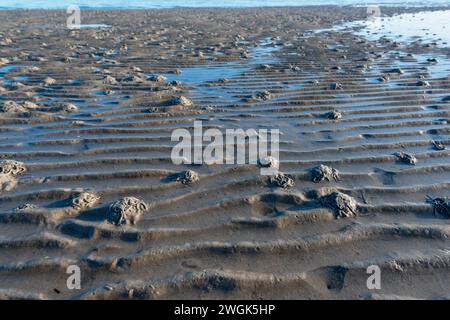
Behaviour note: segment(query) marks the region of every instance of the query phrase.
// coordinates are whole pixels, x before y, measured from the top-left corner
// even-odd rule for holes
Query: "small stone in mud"
[[[267,157],[263,157],[258,159],[258,165],[263,168],[277,168],[279,165],[279,161],[275,157],[269,156]]]
[[[99,200],[100,199],[96,194],[87,192],[83,192],[76,194],[71,200],[71,206],[74,208],[79,210],[93,207]]]
[[[380,82],[388,82],[390,80],[390,76],[387,74],[383,74],[379,79]]]
[[[60,108],[61,111],[66,113],[70,113],[77,112],[79,110],[78,107],[71,103],[64,103]]]
[[[402,152],[398,152],[393,155],[400,159],[398,160],[407,164],[414,165],[418,162],[417,161],[416,157],[407,153]]]
[[[167,78],[161,75],[153,75],[155,76],[150,76],[148,79],[148,80],[156,82],[163,82],[167,80]]]
[[[176,181],[180,182],[183,184],[190,184],[199,181],[199,177],[197,173],[195,171],[191,170],[187,170],[180,173],[176,176]]]
[[[169,85],[176,87],[174,86],[180,86],[182,83],[183,82],[176,80],[174,80],[170,82]]]
[[[272,94],[268,91],[262,91],[264,92],[259,92],[254,95],[253,98],[255,98],[257,100],[268,100],[272,99]]]
[[[450,202],[447,197],[445,198],[435,198],[427,197],[427,202],[431,204],[433,207],[434,214],[438,213],[439,214],[447,217],[450,218]]]
[[[179,96],[181,97],[172,98],[174,99],[169,100],[169,105],[175,105],[188,106],[192,106],[193,104],[193,102],[189,99],[183,96]]]
[[[333,192],[333,193],[322,198],[321,201],[322,205],[328,207],[334,211],[336,218],[355,217],[357,213],[358,207],[357,209],[357,204],[356,200],[352,197],[340,192]]]
[[[273,185],[286,189],[293,187],[295,184],[294,180],[290,177],[289,176],[284,174],[285,173],[278,173],[270,178],[270,183]]]
[[[324,115],[327,119],[334,120],[338,120],[342,118],[342,114],[338,111],[334,110],[334,111],[329,112]]]
[[[29,101],[25,101],[22,105],[25,109],[29,110],[30,109],[34,109],[38,108],[38,105],[34,103]]]
[[[38,206],[33,204],[26,203],[19,206],[12,210],[17,213],[23,212],[26,212],[38,209],[39,208]]]
[[[134,197],[125,197],[111,204],[108,210],[107,215],[107,221],[117,226],[122,225],[134,225],[138,222],[142,215],[142,213],[148,209],[148,207],[146,203],[139,199]]]
[[[0,66],[6,65],[7,64],[11,62],[7,59],[5,58],[0,58]]]
[[[14,176],[16,176],[26,171],[26,167],[25,167],[24,163],[18,161],[12,160],[4,160],[0,161],[0,174],[6,174]]]
[[[271,66],[266,64],[263,64],[259,66],[259,69],[264,70],[269,70],[273,68]]]
[[[28,111],[26,108],[19,104],[13,101],[8,100],[8,101],[3,102],[2,106],[0,108],[0,112],[7,113],[23,113]]]
[[[393,73],[402,74],[405,72],[400,68],[394,68],[390,70],[389,73]]]
[[[121,78],[121,82],[137,83],[141,83],[145,81],[146,79],[143,77],[141,77],[136,75],[133,75],[126,77],[122,79]]]
[[[16,176],[26,171],[25,165],[21,162],[16,161],[12,160],[2,160],[0,163],[0,191],[4,191],[8,192],[15,188],[17,184]]]
[[[420,80],[415,84],[418,86],[426,86],[426,87],[430,86],[430,83],[428,81]]]
[[[116,79],[113,77],[109,75],[108,75],[104,77],[102,82],[105,84],[114,85],[118,83]]]
[[[332,90],[339,90],[343,88],[342,84],[335,82],[334,82],[330,84],[329,88]]]
[[[337,181],[339,178],[339,172],[338,170],[328,166],[324,165],[319,165],[321,166],[316,167],[311,170],[312,181],[317,183],[325,180],[329,181],[333,180]]]
[[[438,141],[432,141],[432,143],[435,149],[439,151],[445,150],[446,148],[446,146],[442,143],[444,142]]]
[[[48,77],[44,79],[43,84],[44,86],[48,86],[52,85],[56,83],[56,80],[50,77]]]

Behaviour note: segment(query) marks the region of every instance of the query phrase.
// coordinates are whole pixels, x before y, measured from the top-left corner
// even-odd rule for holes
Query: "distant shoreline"
[[[356,3],[354,4],[314,4],[292,5],[284,4],[286,5],[280,5],[236,6],[156,6],[152,7],[148,6],[86,6],[80,5],[79,8],[83,10],[103,10],[107,11],[128,10],[178,10],[180,9],[195,10],[203,9],[208,10],[234,9],[238,10],[247,9],[263,9],[286,8],[303,8],[338,7],[340,8],[345,7],[366,7],[375,5],[380,7],[399,8],[429,8],[433,9],[442,8],[450,9],[450,4],[438,3],[419,3],[415,4],[411,3],[383,3],[361,4]],[[50,11],[67,10],[68,4],[63,6],[47,7],[43,8],[35,7],[16,7],[0,6],[0,11],[27,11],[46,10]]]

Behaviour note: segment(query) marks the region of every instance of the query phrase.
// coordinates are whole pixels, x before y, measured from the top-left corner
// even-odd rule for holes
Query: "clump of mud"
[[[417,80],[416,86],[422,86],[429,87],[430,85],[431,84],[427,81],[423,80],[419,80],[418,82]]]
[[[7,113],[23,113],[29,111],[25,107],[13,101],[8,100],[8,101],[3,102],[2,106],[0,108],[0,112]]]
[[[150,76],[148,79],[148,80],[156,82],[164,82],[168,79],[167,78],[161,75],[153,75],[155,76]]]
[[[342,113],[338,112],[340,111],[335,110],[334,111],[328,112],[325,114],[324,115],[325,118],[332,120],[338,120],[342,118]]]
[[[0,58],[0,66],[6,65],[7,64],[11,62],[7,59],[5,58]]]
[[[75,209],[80,210],[90,208],[96,205],[100,198],[96,194],[87,192],[83,192],[76,194],[71,200],[71,206]]]
[[[276,168],[279,166],[279,162],[275,157],[269,156],[267,157],[263,157],[258,159],[258,165],[263,168]]]
[[[281,188],[286,189],[293,187],[295,184],[294,180],[290,177],[287,175],[283,173],[278,173],[270,178],[270,184]]]
[[[343,88],[342,84],[335,82],[334,82],[330,84],[329,87],[332,90],[338,90],[343,89]]]
[[[133,197],[125,197],[111,204],[108,210],[107,215],[107,220],[108,222],[117,226],[122,225],[134,225],[138,222],[141,217],[143,212],[147,210],[148,208],[147,204],[143,201],[137,198]]]
[[[79,110],[77,106],[71,103],[64,103],[55,108],[55,111],[65,113],[71,113],[78,112]]]
[[[431,204],[433,207],[434,214],[436,215],[436,213],[445,217],[450,218],[450,202],[448,198],[435,198],[427,197],[427,202]]]
[[[322,205],[323,205],[333,210],[336,218],[340,218],[353,217],[357,215],[358,206],[356,200],[350,196],[340,192],[334,192],[326,196],[322,197],[321,201]]]
[[[248,101],[264,101],[271,100],[272,98],[272,94],[268,91],[263,91],[255,94],[246,99]]]
[[[102,82],[104,83],[102,84],[114,85],[118,84],[118,81],[113,77],[109,75],[108,75],[104,77]]]
[[[403,152],[396,152],[398,153],[394,153],[394,157],[395,155],[398,159],[400,161],[404,163],[412,165],[416,165],[417,161],[416,157],[407,153]]]
[[[33,204],[26,203],[16,207],[13,211],[13,212],[18,213],[25,212],[29,212],[35,210],[39,208],[38,206]]]
[[[390,80],[390,76],[387,74],[383,74],[379,79],[380,82],[388,82]]]
[[[312,169],[311,170],[312,181],[317,183],[325,180],[330,182],[331,180],[335,180],[335,181],[339,180],[339,172],[338,170],[328,166],[324,165],[319,166]]]
[[[177,174],[176,179],[176,181],[180,182],[183,184],[190,184],[199,181],[199,176],[195,171],[191,170],[187,170]]]
[[[43,84],[44,86],[48,86],[52,85],[56,83],[56,80],[50,77],[48,77],[43,80]]]
[[[170,106],[176,106],[178,105],[186,107],[194,105],[193,104],[193,102],[189,99],[183,96],[181,96],[169,100],[167,104]]]
[[[389,73],[393,74],[391,73],[400,74],[404,74],[404,71],[400,68],[394,68],[390,70]]]
[[[446,149],[446,147],[443,142],[439,141],[432,141],[432,144],[436,150],[441,151]]]
[[[26,171],[25,165],[21,162],[16,161],[12,160],[2,160],[0,163],[0,191],[5,191],[7,192],[12,190],[17,184],[16,176]]]
[[[26,101],[21,104],[16,103],[15,101],[8,100],[4,102],[0,108],[0,112],[13,114],[14,113],[23,113],[27,112],[31,110],[35,110],[39,106],[34,103],[29,101]]]

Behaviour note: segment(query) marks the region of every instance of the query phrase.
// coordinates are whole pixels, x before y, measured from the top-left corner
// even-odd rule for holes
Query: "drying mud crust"
[[[358,27],[332,28],[343,23],[368,18],[364,7],[311,6],[307,7],[238,9],[81,10],[82,23],[102,26],[68,30],[66,11],[20,10],[0,11],[0,299],[378,299],[397,297],[447,300],[450,295],[450,152],[450,106],[449,49],[416,39],[408,43],[385,37],[374,40],[358,34]],[[174,164],[170,154],[177,142],[170,138],[176,128],[193,132],[194,121],[202,121],[203,129],[280,130],[279,153],[262,154],[254,164]],[[381,289],[375,292],[367,289],[367,266],[378,265],[381,271]],[[81,270],[81,290],[67,289],[67,266],[78,265]],[[425,10],[420,8],[381,7],[383,16]],[[262,168],[280,169],[269,176],[261,175]]]

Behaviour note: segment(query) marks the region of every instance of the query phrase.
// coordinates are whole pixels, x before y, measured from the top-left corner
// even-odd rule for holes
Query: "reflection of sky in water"
[[[220,1],[204,0],[127,0],[35,0],[0,0],[0,8],[64,8],[70,5],[77,5],[85,7],[89,7],[142,8],[157,8],[180,7],[248,7],[271,6],[292,6],[309,5],[332,4],[342,5],[361,4],[360,5],[378,3],[376,4],[397,5],[403,4],[414,5],[419,5],[448,4],[448,0],[433,0],[429,1],[425,0],[359,0],[224,0]]]
[[[413,14],[403,14],[388,18],[377,18],[359,23],[366,27],[358,33],[366,36],[370,39],[377,39],[383,36],[400,42],[405,41],[409,42],[421,39],[425,42],[435,41],[439,44],[445,46],[450,46],[450,26],[448,26],[450,19],[450,10],[446,11],[424,12]]]
[[[233,103],[242,100],[229,93],[229,89],[226,84],[210,87],[205,85],[209,82],[214,82],[223,79],[232,79],[238,77],[243,73],[249,71],[254,67],[259,65],[275,63],[278,59],[271,54],[278,51],[282,48],[274,45],[270,38],[261,40],[260,45],[251,49],[251,58],[244,61],[237,61],[184,68],[181,69],[182,73],[180,75],[170,74],[163,74],[169,81],[176,80],[186,83],[195,87],[193,98],[200,97],[213,97],[216,99],[221,99],[222,104]]]

